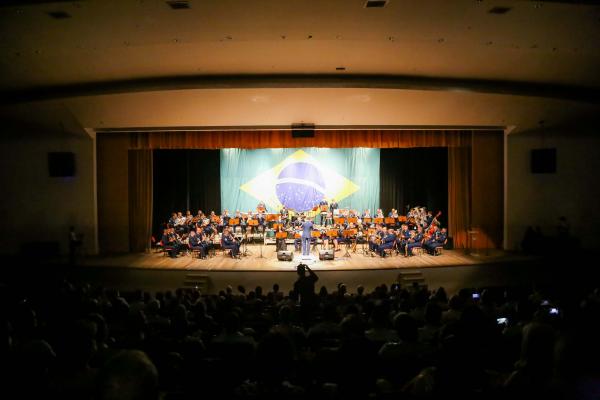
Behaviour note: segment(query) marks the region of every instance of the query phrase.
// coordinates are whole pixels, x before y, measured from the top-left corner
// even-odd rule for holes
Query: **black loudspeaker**
[[[531,173],[556,173],[557,165],[557,155],[556,148],[545,148],[541,149],[531,149]]]
[[[75,154],[71,152],[48,152],[48,169],[50,177],[71,177],[75,176]]]
[[[277,251],[277,257],[279,261],[292,261],[293,259],[293,251],[289,250],[281,250]]]
[[[292,124],[292,137],[295,138],[301,138],[314,137],[314,131],[315,129],[314,124]]]
[[[333,260],[334,258],[334,250],[320,250],[319,253],[319,259],[322,260]]]

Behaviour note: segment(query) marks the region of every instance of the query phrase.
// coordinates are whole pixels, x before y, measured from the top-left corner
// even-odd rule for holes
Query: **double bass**
[[[441,211],[437,211],[439,212],[433,218],[429,226],[425,229],[424,230],[424,236],[425,240],[429,240],[434,234],[435,230],[434,226],[439,223],[437,219],[442,213]]]

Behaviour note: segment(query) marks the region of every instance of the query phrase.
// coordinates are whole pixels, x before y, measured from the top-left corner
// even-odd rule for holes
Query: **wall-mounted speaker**
[[[289,250],[281,250],[277,251],[277,259],[280,261],[292,261],[293,259],[293,251]]]
[[[75,154],[72,152],[48,152],[48,172],[50,177],[71,177],[75,176]]]
[[[295,138],[301,138],[314,137],[315,128],[314,124],[307,124],[301,123],[303,124],[292,124],[292,137]]]
[[[326,249],[328,250],[320,250],[319,253],[319,259],[322,260],[333,260],[334,258],[334,250]]]
[[[544,148],[540,149],[531,149],[531,173],[556,173],[557,167],[557,155],[556,148]]]

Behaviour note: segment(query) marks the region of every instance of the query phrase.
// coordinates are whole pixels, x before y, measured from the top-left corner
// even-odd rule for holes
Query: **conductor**
[[[306,256],[310,255],[311,234],[313,226],[313,222],[309,219],[305,219],[303,223],[302,224],[302,256]]]

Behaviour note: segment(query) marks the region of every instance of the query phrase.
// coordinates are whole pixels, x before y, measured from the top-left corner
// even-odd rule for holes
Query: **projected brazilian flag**
[[[362,209],[375,207],[379,200],[379,149],[314,149],[270,149],[254,150],[224,149],[221,153],[221,197],[223,208],[242,211],[255,210],[257,203],[261,201],[265,203],[269,211],[277,211],[284,205],[289,209],[299,212],[310,210],[323,199],[329,202],[334,199],[343,207]]]

